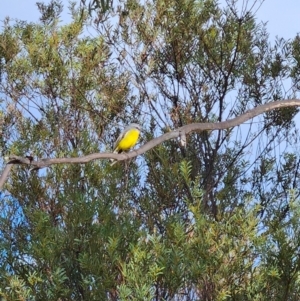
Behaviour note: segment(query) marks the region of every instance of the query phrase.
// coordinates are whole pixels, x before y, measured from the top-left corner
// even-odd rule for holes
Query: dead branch
[[[7,164],[4,169],[0,177],[0,186],[1,190],[6,181],[9,175],[11,169],[13,165],[11,164]]]
[[[250,110],[244,114],[233,119],[217,123],[194,123],[186,125],[153,139],[138,149],[125,154],[101,153],[94,153],[86,156],[74,158],[55,158],[47,159],[47,158],[35,161],[30,158],[11,155],[8,159],[8,163],[0,177],[0,189],[2,188],[9,175],[11,165],[16,164],[18,165],[23,164],[30,166],[31,170],[43,168],[55,164],[84,164],[97,159],[115,159],[119,161],[126,160],[142,154],[165,141],[176,138],[181,137],[181,140],[185,140],[186,135],[192,132],[199,132],[207,130],[221,130],[231,128],[239,125],[259,115],[274,109],[295,106],[300,106],[300,99],[292,99],[290,100],[283,100],[269,103],[262,105]]]

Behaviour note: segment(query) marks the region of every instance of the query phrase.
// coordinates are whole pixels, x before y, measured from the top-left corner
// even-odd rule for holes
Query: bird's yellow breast
[[[132,129],[128,131],[120,141],[117,147],[118,151],[118,152],[125,151],[129,150],[131,148],[136,144],[139,137],[139,130],[135,129]]]

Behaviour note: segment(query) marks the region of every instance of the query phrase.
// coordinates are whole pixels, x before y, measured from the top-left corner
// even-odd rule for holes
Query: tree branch
[[[250,110],[244,114],[230,120],[216,123],[194,123],[186,125],[153,139],[138,149],[130,152],[121,154],[107,153],[94,153],[86,156],[75,158],[60,158],[42,159],[38,161],[32,160],[29,158],[11,155],[8,159],[8,164],[0,177],[0,189],[2,188],[9,174],[12,164],[24,164],[30,166],[32,170],[43,168],[55,164],[83,164],[98,159],[113,159],[121,161],[133,158],[144,153],[165,141],[179,137],[183,137],[192,132],[199,132],[207,130],[219,130],[231,128],[239,125],[246,121],[266,112],[274,109],[295,106],[300,106],[300,99],[292,99],[290,100],[283,100],[269,103],[262,105]]]
[[[0,177],[0,188],[1,190],[6,181],[9,175],[11,169],[13,165],[11,164],[7,164],[4,169]]]

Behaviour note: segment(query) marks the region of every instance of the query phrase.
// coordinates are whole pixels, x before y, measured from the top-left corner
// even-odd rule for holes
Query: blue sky
[[[270,34],[271,40],[274,40],[275,36],[283,37],[287,39],[292,38],[300,31],[300,0],[265,0],[256,15],[258,21],[268,22],[268,30]],[[0,20],[3,20],[7,16],[13,19],[20,19],[30,21],[37,21],[39,16],[37,9],[35,4],[38,0],[7,0],[5,1],[0,1]],[[62,0],[66,7],[68,6],[68,1]],[[66,12],[64,17],[68,18],[68,13]],[[225,0],[220,0],[220,3],[225,3]],[[249,3],[253,3],[254,0],[250,0]],[[246,0],[239,0],[241,3]],[[257,2],[262,2],[262,0],[258,0]]]
[[[300,33],[300,0],[266,0],[259,9],[257,13],[257,19],[264,22],[268,22],[267,27],[271,38],[273,39],[277,36],[282,37],[288,39],[293,38],[298,33]]]

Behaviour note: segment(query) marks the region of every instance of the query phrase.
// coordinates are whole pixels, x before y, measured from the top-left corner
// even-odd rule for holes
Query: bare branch
[[[300,99],[292,99],[290,100],[285,100],[273,102],[262,105],[250,110],[244,114],[230,120],[216,123],[194,123],[186,125],[153,139],[138,149],[130,152],[121,154],[107,153],[94,153],[86,156],[75,158],[60,158],[42,159],[38,161],[31,160],[31,158],[21,157],[13,155],[9,156],[8,164],[5,168],[0,178],[0,190],[8,176],[12,164],[24,164],[30,166],[32,170],[43,168],[55,164],[84,164],[97,159],[113,159],[121,161],[133,158],[144,153],[165,141],[176,138],[181,137],[181,138],[192,132],[199,132],[207,130],[219,130],[231,128],[239,125],[246,121],[266,112],[274,109],[295,106],[300,106]]]
[[[11,169],[13,165],[11,164],[7,164],[4,169],[0,177],[0,188],[1,190],[6,181],[9,175]]]

